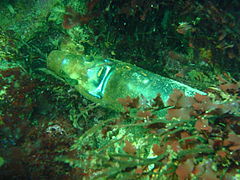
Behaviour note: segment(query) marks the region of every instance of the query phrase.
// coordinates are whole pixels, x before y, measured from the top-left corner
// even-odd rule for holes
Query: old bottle
[[[103,106],[111,108],[115,110],[121,110],[123,109],[117,100],[119,98],[123,98],[127,96],[133,97],[137,97],[141,96],[148,100],[153,100],[159,93],[165,105],[167,105],[167,101],[170,95],[173,91],[173,89],[178,89],[184,92],[186,96],[192,96],[196,93],[205,94],[205,93],[176,81],[150,72],[148,71],[130,64],[113,59],[105,59],[101,57],[86,56],[71,54],[65,51],[55,50],[50,53],[47,60],[47,66],[57,74],[64,78],[80,92],[86,98]]]

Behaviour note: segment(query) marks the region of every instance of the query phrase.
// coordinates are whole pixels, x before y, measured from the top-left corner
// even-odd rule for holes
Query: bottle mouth
[[[47,67],[51,70],[58,74],[59,76],[61,73],[61,69],[63,61],[64,60],[65,60],[66,53],[63,51],[57,50],[55,50],[51,52],[47,58]]]

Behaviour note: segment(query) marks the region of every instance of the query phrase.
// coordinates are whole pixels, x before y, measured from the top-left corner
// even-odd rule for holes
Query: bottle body
[[[165,105],[167,105],[167,100],[174,89],[178,89],[184,92],[186,96],[192,96],[197,93],[201,94],[205,94],[205,93],[173,80],[150,72],[136,66],[113,59],[106,59],[99,57],[90,57],[70,54],[63,51],[52,51],[49,56],[47,62],[48,67],[59,75],[74,82],[73,86],[84,96],[91,101],[101,104],[103,106],[111,108],[115,110],[122,110],[122,107],[117,100],[119,98],[125,98],[127,95],[133,98],[141,96],[147,100],[151,100],[160,94]]]

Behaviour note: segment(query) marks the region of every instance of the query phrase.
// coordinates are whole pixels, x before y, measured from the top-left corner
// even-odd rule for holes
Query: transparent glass
[[[69,79],[75,82],[74,87],[85,97],[94,102],[99,103],[104,106],[117,110],[123,110],[117,99],[129,96],[133,98],[138,97],[143,97],[147,100],[153,100],[159,93],[166,106],[170,94],[172,93],[174,89],[178,89],[184,92],[186,96],[192,96],[197,93],[201,94],[205,94],[205,93],[186,85],[171,79],[155,74],[143,69],[130,64],[113,59],[106,59],[99,57],[86,56],[70,54],[63,51],[52,51],[49,56],[47,62],[48,67],[69,82]]]

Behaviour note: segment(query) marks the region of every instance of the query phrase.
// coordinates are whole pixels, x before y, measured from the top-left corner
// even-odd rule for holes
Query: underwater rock
[[[142,97],[148,101],[150,101],[160,93],[164,105],[166,105],[170,95],[174,89],[178,89],[184,92],[186,96],[193,96],[197,93],[204,95],[207,94],[203,92],[181,83],[171,79],[155,74],[131,64],[112,59],[106,59],[102,57],[88,56],[71,54],[65,51],[55,50],[50,53],[47,60],[47,64],[48,68],[54,71],[58,75],[64,78],[69,84],[73,86],[86,98],[105,107],[120,111],[124,109],[117,100],[119,98],[124,98],[129,95],[131,98]]]

